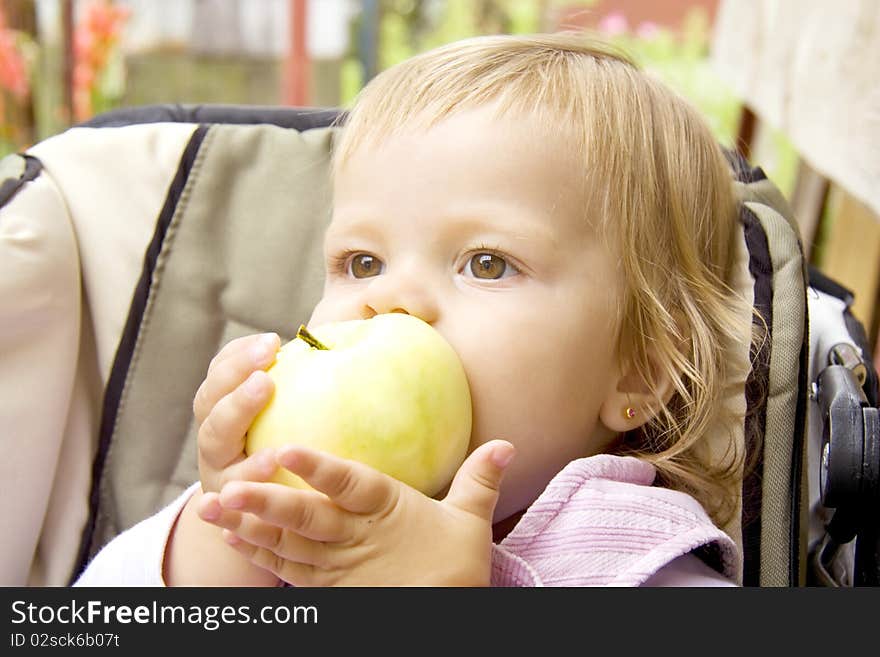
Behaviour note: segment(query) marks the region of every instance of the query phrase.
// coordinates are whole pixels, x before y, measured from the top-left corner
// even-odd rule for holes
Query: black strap
[[[772,339],[770,334],[773,324],[772,304],[773,284],[773,269],[766,235],[757,217],[744,204],[740,209],[740,220],[743,225],[749,256],[748,268],[754,281],[754,305],[766,323],[768,333],[757,354],[751,354],[753,364],[746,382],[746,414],[745,423],[746,461],[747,465],[744,475],[742,496],[743,540],[744,563],[743,584],[747,586],[760,586],[761,546],[761,515],[763,488],[763,439],[766,429],[766,407]]]
[[[93,543],[105,465],[114,431],[119,405],[130,366],[148,299],[154,270],[167,232],[198,152],[208,130],[208,126],[199,126],[194,132],[185,148],[156,224],[154,235],[146,251],[142,273],[134,293],[127,318],[116,353],[104,396],[97,451],[93,463],[88,519],[82,535],[76,563],[70,581],[70,585],[76,580],[88,564],[95,547]]]
[[[345,113],[339,109],[331,108],[302,108],[278,106],[214,104],[156,104],[113,110],[99,115],[79,125],[83,127],[120,127],[129,125],[162,122],[210,124],[234,124],[239,125],[268,124],[301,131],[330,126],[345,119]]]

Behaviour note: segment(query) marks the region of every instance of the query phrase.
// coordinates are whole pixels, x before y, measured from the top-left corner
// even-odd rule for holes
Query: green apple
[[[369,319],[329,323],[307,330],[302,326],[296,337],[282,347],[268,373],[275,383],[274,395],[247,431],[245,451],[249,454],[266,447],[300,444],[363,462],[433,497],[450,482],[466,455],[470,439],[472,418],[471,397],[464,369],[454,349],[433,327],[416,317],[402,313],[381,314]],[[300,478],[279,467],[274,480],[297,487],[307,487]]]

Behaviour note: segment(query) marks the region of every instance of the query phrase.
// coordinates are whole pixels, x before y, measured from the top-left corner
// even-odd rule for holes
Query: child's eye
[[[351,251],[346,251],[328,257],[328,272],[334,275],[348,276],[359,279],[374,277],[384,272],[384,264],[380,259],[367,253]]]
[[[471,256],[469,262],[468,267],[475,278],[486,280],[497,280],[517,273],[516,268],[505,260],[506,259],[494,253],[482,252]]]
[[[364,278],[373,277],[381,274],[384,268],[382,261],[374,256],[363,253],[353,254],[349,262],[348,273],[355,278]]]

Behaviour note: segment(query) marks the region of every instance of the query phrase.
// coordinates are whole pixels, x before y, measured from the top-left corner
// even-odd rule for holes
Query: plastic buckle
[[[853,345],[845,342],[839,343],[831,348],[828,358],[830,365],[841,365],[853,372],[860,386],[864,386],[867,376],[867,369],[861,356]]]
[[[844,566],[836,560],[842,546],[832,539],[827,532],[812,548],[809,555],[810,573],[808,584],[812,586],[835,587],[851,587],[852,583]]]

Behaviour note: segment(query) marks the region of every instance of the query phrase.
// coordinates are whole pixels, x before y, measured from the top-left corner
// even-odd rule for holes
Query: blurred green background
[[[709,57],[716,0],[382,0],[0,0],[0,155],[19,150],[101,112],[117,107],[161,103],[231,103],[235,104],[345,106],[374,73],[428,48],[469,36],[494,33],[522,33],[576,29],[597,30],[626,49],[641,66],[659,76],[695,104],[706,117],[722,145],[735,144],[742,104],[713,72]],[[769,130],[764,136],[761,165],[786,194],[793,187],[797,157],[782,135]]]

